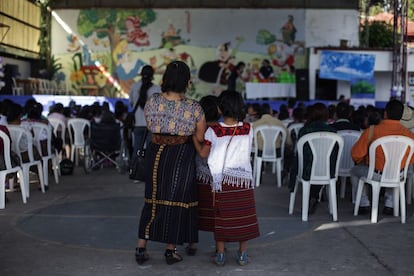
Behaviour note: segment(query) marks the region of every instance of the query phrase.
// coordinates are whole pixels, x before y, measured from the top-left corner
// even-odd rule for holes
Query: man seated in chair
[[[337,131],[332,126],[328,124],[328,109],[326,105],[322,103],[316,103],[308,107],[308,119],[304,126],[299,131],[298,139],[306,134],[323,131],[336,133]],[[316,210],[319,203],[319,197],[321,189],[324,186],[318,185],[311,185],[310,191],[309,208],[309,214],[313,214]],[[305,147],[303,151],[304,159],[303,173],[302,175],[304,179],[310,179],[312,166],[312,152],[309,147]],[[296,177],[298,173],[298,163],[297,156],[295,156],[295,160],[291,169],[290,173],[290,177],[289,188],[292,193],[294,189],[296,184]],[[337,150],[334,149],[333,153],[331,157],[331,175],[335,170],[334,166],[337,163],[333,160],[336,159],[337,154]]]
[[[282,121],[272,115],[272,110],[269,104],[265,103],[262,106],[260,111],[261,115],[260,119],[252,123],[253,129],[263,125],[278,126],[282,127],[285,131],[287,135],[286,136],[284,155],[284,167],[290,166],[291,162],[292,152],[292,144],[291,137],[288,130]],[[279,137],[276,141],[276,146],[277,156],[281,155],[280,149],[281,147],[281,138]],[[262,151],[263,147],[263,140],[260,135],[257,142],[259,153],[259,155]],[[284,168],[284,173],[286,170]]]
[[[385,108],[384,118],[378,125],[374,125],[364,130],[359,139],[354,145],[351,152],[352,158],[357,165],[350,170],[353,193],[356,193],[359,178],[368,174],[369,158],[369,147],[372,141],[384,136],[391,135],[402,135],[414,139],[414,134],[400,123],[403,114],[404,106],[400,101],[393,99],[388,102]],[[385,206],[383,210],[384,215],[393,215],[393,196],[392,189],[387,188],[385,192]],[[376,171],[374,174],[374,180],[376,176],[379,180],[384,166],[385,157],[382,151],[376,154]],[[370,202],[367,196],[365,188],[364,188],[361,199],[359,212],[368,212],[370,208]],[[413,163],[414,158],[411,162]]]

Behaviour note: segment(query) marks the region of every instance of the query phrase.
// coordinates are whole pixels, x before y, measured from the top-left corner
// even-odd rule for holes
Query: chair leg
[[[26,180],[24,176],[24,174],[22,170],[19,170],[18,173],[17,173],[20,185],[21,192],[22,198],[23,203],[26,204],[27,202],[28,195],[29,191],[26,190],[26,187],[30,185],[25,183],[27,182],[25,181],[29,182],[29,179]]]
[[[331,210],[332,208],[333,221],[337,221],[338,219],[337,210],[337,206],[336,189],[336,182],[334,181],[333,180],[329,186],[329,192],[330,196],[329,199]]]
[[[22,173],[23,179],[21,180],[25,186],[26,196],[26,198],[29,198],[30,196],[30,177],[29,168],[27,167],[22,167]]]
[[[357,192],[355,200],[354,211],[354,216],[356,216],[358,215],[359,207],[362,195],[363,188],[364,186],[364,182],[361,180],[359,180],[357,188]]]
[[[262,164],[262,160],[260,159],[258,159],[256,163],[257,163],[256,166],[257,164],[256,173],[256,187],[259,187],[260,185],[261,178]]]
[[[45,193],[44,178],[43,173],[43,169],[41,164],[39,163],[37,164],[38,172],[38,176],[39,180],[42,193]]]
[[[5,174],[1,174],[0,179],[0,209],[4,209],[5,207],[5,186],[6,176]]]
[[[393,188],[393,215],[397,217],[399,215],[399,211],[400,189],[398,188]]]
[[[60,183],[59,182],[59,176],[60,168],[58,164],[58,160],[57,159],[52,157],[52,165],[55,181],[56,184]]]
[[[379,197],[380,187],[377,185],[371,185],[372,187],[372,203],[371,218],[371,222],[373,223],[377,223],[378,219],[378,213]],[[359,190],[358,191],[359,193]]]
[[[276,163],[276,167],[277,181],[277,185],[280,189],[282,186],[282,179],[281,175],[282,167],[281,160],[277,160]]]
[[[310,183],[308,182],[302,182],[302,221],[307,221],[308,219],[309,200],[310,194]]]
[[[295,186],[294,191],[290,193],[289,210],[289,214],[291,215],[293,214],[295,199],[298,183],[296,183]]]
[[[400,197],[401,217],[401,223],[405,224],[406,222],[406,214],[405,195],[404,184],[402,184],[400,188]]]
[[[47,159],[43,159],[43,163],[42,161],[43,166],[43,170],[44,184],[46,186],[48,186],[49,182],[48,184],[48,178],[49,174],[48,173],[48,161]]]

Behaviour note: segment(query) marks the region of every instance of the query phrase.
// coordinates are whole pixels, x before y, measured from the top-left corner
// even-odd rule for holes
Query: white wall
[[[330,9],[318,10],[305,10],[306,15],[305,24],[305,35],[306,47],[310,48],[313,47],[340,46],[340,40],[347,40],[350,47],[359,45],[359,14],[357,10],[334,10]]]

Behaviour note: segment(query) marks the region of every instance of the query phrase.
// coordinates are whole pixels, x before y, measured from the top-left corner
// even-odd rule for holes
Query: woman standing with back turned
[[[160,86],[153,84],[153,78],[154,72],[153,68],[149,65],[145,65],[142,69],[140,74],[142,79],[132,85],[129,97],[129,100],[134,113],[134,139],[133,152],[132,159],[135,159],[137,155],[137,152],[141,145],[144,138],[145,131],[146,127],[146,122],[144,116],[144,107],[147,101],[153,94],[161,92]],[[149,141],[150,135],[149,132],[147,136],[147,141]]]
[[[198,141],[203,141],[206,124],[203,110],[199,103],[193,100],[186,98],[185,93],[187,89],[191,84],[189,67],[183,62],[175,61],[168,65],[162,79],[162,93],[154,94],[147,102],[144,111],[148,129],[152,134],[152,139],[147,148],[145,170],[146,174],[145,185],[145,202],[142,210],[139,227],[139,239],[135,254],[137,263],[142,264],[149,259],[146,249],[147,240],[162,242],[166,244],[165,256],[167,264],[172,264],[182,261],[182,257],[177,253],[175,248],[177,244],[198,242],[198,225],[197,192],[195,180],[195,149],[192,141],[192,137]]]

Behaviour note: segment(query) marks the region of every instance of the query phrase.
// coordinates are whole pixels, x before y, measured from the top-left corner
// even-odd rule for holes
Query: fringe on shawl
[[[223,172],[218,174],[212,175],[213,183],[213,191],[222,191],[222,183],[226,183],[226,185],[229,185],[242,188],[254,188],[252,176],[252,171],[247,171],[243,168],[225,168]]]

